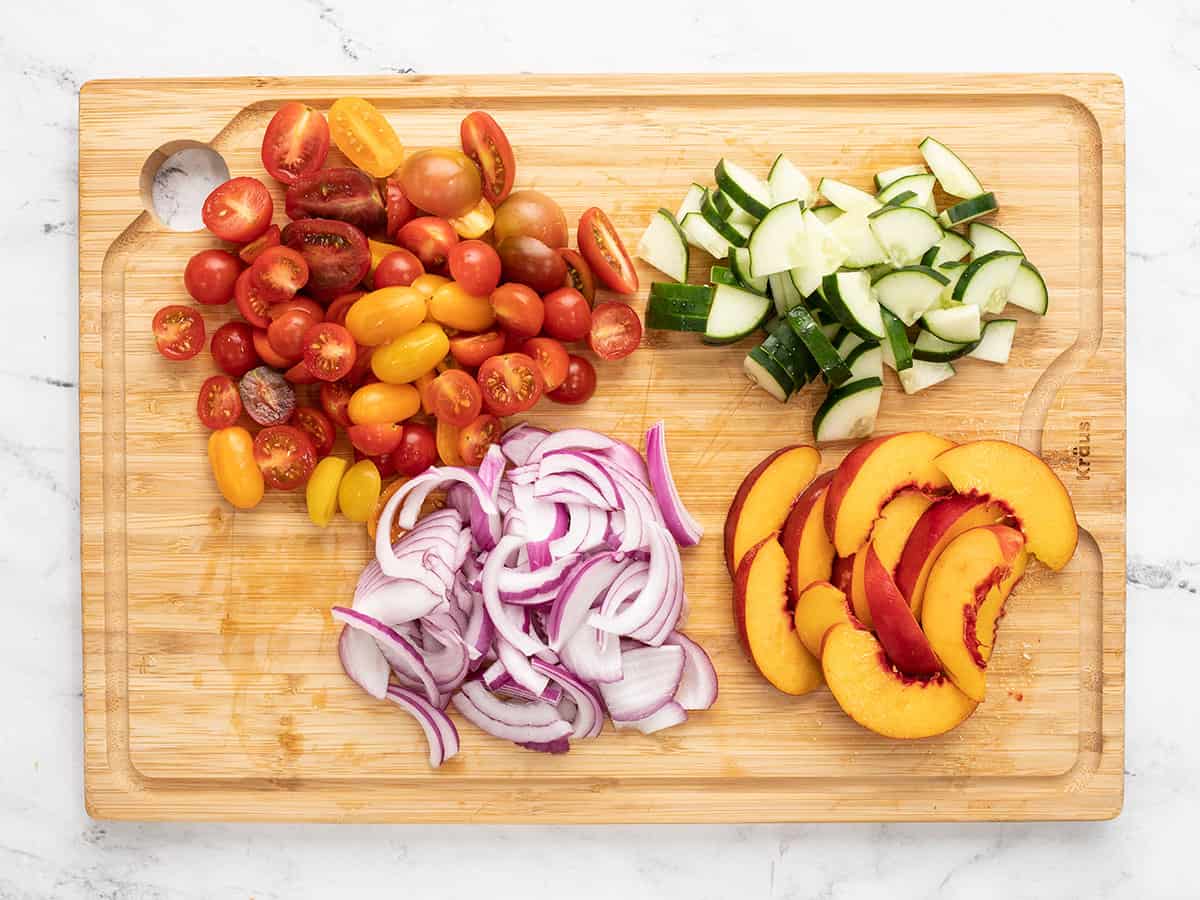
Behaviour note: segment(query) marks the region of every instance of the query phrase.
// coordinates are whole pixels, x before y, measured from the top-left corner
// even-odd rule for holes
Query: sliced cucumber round
[[[660,208],[654,215],[639,241],[636,254],[642,259],[678,282],[686,282],[690,253],[686,237],[675,219],[668,210]]]
[[[717,284],[714,289],[712,303],[708,316],[703,338],[706,343],[719,344],[735,342],[754,332],[770,314],[772,307],[770,299],[762,295],[726,284]]]
[[[867,340],[880,341],[885,337],[879,302],[872,294],[870,281],[865,272],[838,272],[825,275],[822,280],[821,293],[834,315],[846,328]]]
[[[927,174],[925,166],[915,164],[897,167],[877,173],[874,177],[875,186],[877,191],[882,191],[898,180],[907,176]]]
[[[898,373],[899,380],[906,394],[914,394],[940,383],[954,376],[955,370],[949,362],[932,362],[916,359],[911,367]]]
[[[873,284],[873,289],[880,304],[888,309],[906,326],[914,324],[921,315],[938,303],[943,288],[949,279],[936,270],[921,266],[909,266],[894,271],[883,276]]]
[[[1048,308],[1048,293],[1044,279],[1035,266],[1026,259],[1022,259],[1020,267],[1008,289],[1007,302],[1040,315],[1045,315]]]
[[[1017,326],[1017,321],[1013,319],[995,319],[985,323],[980,341],[969,353],[971,357],[998,364],[1006,364],[1009,358]]]
[[[919,144],[919,149],[931,170],[946,193],[956,197],[965,198],[974,197],[984,192],[984,188],[972,171],[953,151],[932,137],[927,137]]]
[[[770,191],[765,183],[742,167],[726,159],[721,159],[715,168],[715,178],[717,186],[733,203],[752,216],[759,219],[763,218],[772,207]]]
[[[913,207],[892,207],[888,206],[869,215],[870,228],[884,251],[886,261],[897,267],[912,265],[918,262],[929,248],[943,238],[943,229],[933,217],[923,210]]]
[[[881,313],[888,339],[881,344],[883,359],[894,370],[899,372],[911,367],[913,363],[912,350],[904,324],[893,314],[885,308],[881,308]]]
[[[750,252],[751,274],[756,278],[783,272],[804,263],[809,255],[802,205],[797,201],[789,201],[773,208],[766,213],[750,235],[747,246]]]
[[[942,211],[937,219],[946,229],[969,222],[994,212],[999,208],[994,193],[985,193],[960,202]]]
[[[972,252],[973,246],[970,241],[953,231],[945,231],[942,238],[925,253],[921,260],[921,264],[936,268],[944,263],[960,261]]]
[[[926,330],[921,330],[913,346],[913,354],[915,359],[928,362],[949,362],[968,354],[976,346],[978,342],[960,343],[945,341]]]
[[[755,347],[744,359],[743,369],[748,378],[780,402],[786,402],[795,389],[794,383],[783,367],[760,347]]]
[[[869,436],[873,432],[883,391],[882,380],[878,378],[865,378],[838,388],[832,388],[814,416],[812,427],[815,441],[823,443],[835,441],[854,440]]]
[[[1006,251],[993,251],[992,253],[973,261],[966,266],[953,291],[953,300],[978,306],[982,312],[1000,312],[1007,302],[1009,290],[1018,272],[1023,257],[1018,254]]]
[[[768,276],[752,277],[751,272],[751,261],[749,248],[739,247],[732,250],[729,256],[730,269],[741,284],[750,289],[763,294],[768,292]]]
[[[997,227],[986,223],[978,222],[972,222],[968,228],[968,237],[973,246],[973,258],[981,257],[991,252],[999,250],[1025,255],[1019,244],[1006,233]]]
[[[944,341],[959,344],[973,343],[980,338],[980,307],[970,304],[956,304],[950,307],[939,307],[928,310],[922,317],[922,324],[932,335]]]
[[[838,180],[829,178],[822,178],[818,185],[818,192],[832,204],[845,212],[851,212],[870,213],[880,208],[882,204],[872,195],[859,189]]]
[[[791,200],[798,200],[807,207],[812,205],[816,198],[816,193],[805,174],[781,153],[774,160],[768,173],[767,184],[770,193],[772,206]]]

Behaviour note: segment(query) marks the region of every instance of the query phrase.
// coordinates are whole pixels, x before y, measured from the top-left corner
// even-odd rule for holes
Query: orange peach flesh
[[[782,528],[793,505],[815,475],[820,463],[820,453],[812,446],[799,445],[784,448],[770,455],[751,471],[742,482],[729,508],[724,529],[724,544],[727,566],[731,574],[735,573],[743,557],[752,546]]]
[[[809,584],[819,581],[827,581],[831,578],[834,553],[824,528],[824,507],[827,488],[833,473],[829,471],[815,479],[801,495],[787,518],[780,540],[788,559],[790,567],[790,590],[793,598],[798,598]]]
[[[894,572],[910,532],[934,500],[917,490],[904,490],[886,504],[873,528],[870,541],[886,570],[890,573]],[[867,627],[872,627],[873,619],[866,594],[864,574],[866,559],[866,548],[855,554],[851,588],[851,596],[856,615]]]
[[[843,623],[857,626],[858,624],[844,593],[829,583],[820,581],[811,584],[802,592],[797,600],[794,616],[796,630],[802,642],[813,656],[819,658],[824,637],[834,625]]]

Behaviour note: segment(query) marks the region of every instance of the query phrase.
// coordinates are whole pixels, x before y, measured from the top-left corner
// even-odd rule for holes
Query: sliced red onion
[[[468,654],[472,661],[480,660],[493,644],[494,629],[481,596],[475,596],[471,613],[463,633],[463,641],[467,646]]]
[[[509,515],[513,508],[513,497],[511,485],[508,481],[502,481],[496,496],[496,501],[498,509],[502,517]]]
[[[424,732],[429,748],[429,762],[431,767],[436,768],[457,754],[460,748],[458,732],[452,721],[441,709],[416,693],[395,685],[389,685],[385,696],[413,716]]]
[[[521,603],[532,598],[541,597],[540,603],[553,598],[556,591],[568,578],[572,568],[578,561],[578,555],[572,554],[561,558],[540,569],[523,571],[518,569],[502,568],[499,575],[498,582],[501,599],[507,603]]]
[[[570,720],[572,727],[571,738],[582,739],[598,736],[603,728],[604,714],[600,696],[590,687],[562,666],[549,665],[536,658],[532,662],[532,667],[556,683],[569,697],[576,708],[574,715]]]
[[[544,743],[567,737],[571,731],[570,723],[561,718],[553,705],[540,701],[529,702],[505,701],[493,695],[478,681],[469,681],[464,684],[451,700],[456,709],[467,719],[489,734],[518,743]]]
[[[536,694],[517,684],[505,670],[496,680],[494,685],[487,685],[490,690],[503,698],[530,701],[541,700],[558,706],[562,702],[563,691],[557,684],[550,682],[540,694]]]
[[[390,671],[388,663],[377,643],[370,635],[349,626],[344,626],[338,642],[339,659],[346,674],[369,694],[381,700],[386,693]]]
[[[561,738],[553,741],[545,742],[518,742],[518,745],[525,749],[552,754],[563,754],[569,752],[570,748],[570,744],[568,738]]]
[[[632,648],[621,653],[622,680],[600,685],[600,692],[614,722],[618,720],[628,722],[646,718],[672,700],[681,680],[684,662],[683,649],[675,646]]]
[[[535,496],[547,502],[572,503],[576,504],[581,503],[605,510],[616,508],[599,488],[588,479],[578,473],[562,473],[540,477],[534,485]]]
[[[685,507],[680,498],[669,465],[665,444],[665,424],[660,421],[649,429],[646,436],[646,457],[650,481],[661,512],[667,527],[681,547],[693,546],[699,542],[703,533],[701,526]]]
[[[440,693],[435,679],[418,650],[395,630],[370,616],[353,609],[334,606],[331,611],[333,618],[346,626],[362,632],[374,639],[390,668],[404,672],[420,681],[430,702],[436,704]],[[382,699],[383,692],[371,694]],[[386,692],[386,682],[383,688]]]
[[[608,508],[613,509],[620,508],[621,503],[616,484],[611,475],[588,453],[575,450],[557,450],[543,456],[538,465],[538,483],[552,476],[562,474],[576,474],[584,478],[599,492]]]
[[[548,682],[547,676],[535,670],[532,666],[529,659],[504,639],[499,637],[496,642],[496,650],[499,657],[499,661],[516,684],[526,689],[535,695],[541,695],[547,686]]]
[[[585,623],[569,638],[560,651],[564,665],[583,680],[598,684],[618,681],[622,677],[620,643],[609,634],[601,632]]]
[[[591,516],[593,509],[581,503],[572,503],[568,504],[556,504],[561,508],[567,510],[568,524],[566,531],[560,536],[550,541],[549,547],[552,558],[559,558],[580,552],[591,528]]]
[[[403,529],[412,529],[416,523],[420,508],[430,493],[439,488],[456,483],[465,484],[471,489],[486,514],[498,512],[495,501],[474,472],[460,467],[432,467],[425,472],[409,480],[388,500],[380,514],[376,537],[376,554],[387,572],[386,560],[395,557],[389,540],[394,519]]]
[[[357,590],[352,603],[353,607],[391,626],[419,619],[440,608],[445,600],[423,584],[409,580],[388,578],[381,573],[381,579]]]
[[[716,701],[718,694],[718,677],[710,658],[701,646],[681,632],[673,631],[666,638],[665,645],[680,646],[684,653],[684,667],[679,686],[673,699],[686,710],[708,710]]]
[[[536,463],[513,467],[508,473],[508,480],[512,483],[514,487],[529,486],[533,485],[538,480],[539,468]]]
[[[656,562],[652,573],[652,564],[644,561],[635,561],[616,578],[606,593],[599,609],[590,613],[588,623],[597,629],[620,636],[628,634],[649,622],[665,597],[667,561],[663,560]]]
[[[617,574],[631,562],[622,554],[603,552],[594,555],[577,565],[571,572],[571,576],[557,594],[547,622],[547,633],[550,649],[558,651],[570,636],[587,620],[589,610],[611,584]]]
[[[454,512],[458,517],[460,521],[468,521],[473,495],[471,489],[465,484],[457,484],[450,487],[446,493],[446,508]],[[422,522],[426,521],[427,517]]]
[[[472,498],[470,505],[470,528],[476,544],[486,550],[492,549],[500,538],[502,527],[502,522],[498,506],[493,512],[487,513],[476,498]],[[498,497],[500,480],[504,472],[506,461],[499,445],[491,444],[478,468],[478,477],[484,488],[489,492],[495,501]]]
[[[606,450],[615,444],[614,439],[594,431],[581,428],[570,428],[553,432],[540,441],[529,455],[527,463],[539,462],[548,453],[564,449],[591,451]]]
[[[445,694],[454,690],[465,681],[468,674],[471,660],[469,649],[457,633],[426,632],[431,637],[433,646],[426,647],[423,658],[434,679],[440,693]]]
[[[508,429],[501,438],[500,443],[501,448],[507,458],[516,466],[524,465],[528,460],[533,450],[550,432],[544,429],[525,423],[521,423]]]
[[[656,610],[652,618],[642,626],[630,632],[629,636],[651,646],[660,646],[669,634],[677,625],[683,609],[682,565],[676,544],[663,527],[655,525],[662,538],[659,554],[667,566],[667,580],[663,595],[663,601]]]
[[[526,656],[532,656],[543,650],[548,649],[539,639],[526,633],[515,626],[505,613],[499,593],[499,575],[509,557],[516,552],[522,542],[521,537],[507,536],[501,539],[496,548],[489,556],[482,572],[482,591],[485,607],[496,632]]]
[[[684,723],[688,717],[687,710],[679,703],[671,699],[655,712],[644,718],[633,721],[626,721],[614,720],[614,726],[618,729],[635,729],[646,735]]]
[[[614,439],[611,447],[601,450],[589,451],[595,456],[608,461],[621,468],[644,484],[650,485],[646,463],[639,452],[632,446],[622,441]]]

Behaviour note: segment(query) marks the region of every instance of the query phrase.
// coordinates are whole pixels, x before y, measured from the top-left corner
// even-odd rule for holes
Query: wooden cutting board
[[[80,98],[80,322],[82,537],[86,804],[91,815],[104,818],[474,822],[517,821],[606,822],[975,819],[1094,819],[1115,816],[1122,803],[1124,652],[1125,414],[1123,86],[1102,75],[818,75],[521,77],[117,81],[88,83]],[[1002,203],[998,223],[1016,236],[1047,278],[1053,302],[1044,321],[1023,314],[1009,366],[963,363],[956,379],[908,398],[890,374],[878,430],[930,429],[960,440],[999,435],[1040,451],[1071,490],[1082,529],[1079,552],[1064,573],[1034,569],[1012,599],[989,675],[989,699],[967,723],[941,738],[905,743],[874,736],[848,720],[825,690],[800,699],[778,694],[754,672],[735,640],[718,533],[739,479],[766,453],[786,443],[810,441],[815,387],[783,406],[748,385],[740,372],[745,346],[708,348],[689,335],[648,332],[643,349],[623,363],[601,364],[598,396],[578,410],[542,403],[530,419],[552,428],[583,424],[639,444],[647,425],[664,418],[681,494],[708,531],[702,546],[684,553],[692,634],[712,652],[722,683],[717,707],[662,735],[605,734],[557,758],[516,749],[461,722],[463,753],[438,772],[427,769],[422,734],[405,714],[360,692],[339,670],[329,606],[347,600],[369,552],[363,528],[342,521],[324,532],[309,525],[300,494],[271,494],[257,510],[237,514],[215,493],[194,408],[198,385],[213,369],[208,353],[188,363],[167,363],[154,351],[149,322],[158,306],[187,300],[180,274],[190,254],[215,244],[209,235],[171,232],[144,208],[139,182],[143,167],[186,140],[208,144],[223,155],[233,175],[264,176],[258,154],[264,127],[281,102],[296,98],[323,109],[350,93],[368,97],[386,113],[409,148],[456,144],[461,116],[482,107],[502,121],[518,154],[518,186],[542,188],[562,204],[571,223],[592,203],[606,208],[631,248],[655,207],[675,206],[691,181],[710,181],[713,164],[725,154],[761,173],[780,150],[811,174],[832,174],[865,188],[877,170],[919,161],[916,143],[930,133],[959,150]],[[825,465],[835,466],[848,447],[824,449]],[[229,311],[204,309],[210,333]],[[693,277],[702,279],[710,261],[695,259]],[[642,266],[643,293],[656,274]]]

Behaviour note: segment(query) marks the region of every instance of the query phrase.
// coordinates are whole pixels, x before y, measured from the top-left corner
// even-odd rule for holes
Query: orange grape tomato
[[[338,505],[344,515],[351,521],[366,522],[374,512],[381,492],[382,481],[379,470],[371,460],[361,460],[350,467],[342,478],[338,488]]]
[[[372,371],[382,381],[394,384],[409,383],[433,369],[449,352],[449,341],[443,329],[437,323],[423,322],[404,334],[378,347],[372,355],[371,362]]]
[[[377,346],[400,336],[413,329],[426,318],[426,298],[421,292],[411,287],[385,287],[368,293],[355,302],[346,313],[346,326],[357,342],[365,346]]]
[[[373,540],[376,536],[379,520],[382,512],[387,503],[395,494],[409,479],[405,477],[399,477],[388,484],[381,493],[372,516],[366,521],[368,536]],[[393,544],[401,538],[406,531],[397,522],[398,516],[394,516],[391,525],[391,540]]]
[[[413,415],[420,409],[421,403],[420,393],[417,388],[410,384],[389,384],[382,382],[376,382],[358,388],[351,397],[348,410],[351,421],[357,424],[385,424],[403,421]]]
[[[412,282],[411,287],[419,291],[428,298],[431,298],[438,289],[444,285],[450,283],[450,279],[443,276],[427,273],[418,277]]]
[[[254,456],[254,442],[249,432],[238,425],[213,431],[208,444],[209,460],[218,488],[227,501],[238,509],[251,509],[263,499],[265,487],[264,477]]]
[[[433,400],[430,389],[436,379],[437,375],[436,371],[430,371],[418,377],[414,383],[420,395],[422,411],[427,415],[434,415]]]
[[[445,465],[462,466],[464,462],[459,450],[459,442],[461,429],[446,422],[438,421],[436,432],[436,443],[439,457]]]
[[[383,114],[367,100],[355,96],[336,100],[329,110],[330,132],[335,145],[353,164],[376,178],[385,178],[395,172],[403,160],[403,145]]]
[[[486,330],[495,322],[496,316],[490,297],[486,295],[478,296],[469,294],[464,287],[456,282],[451,281],[437,289],[429,303],[429,312],[435,320],[449,327],[464,331],[478,332]]]

